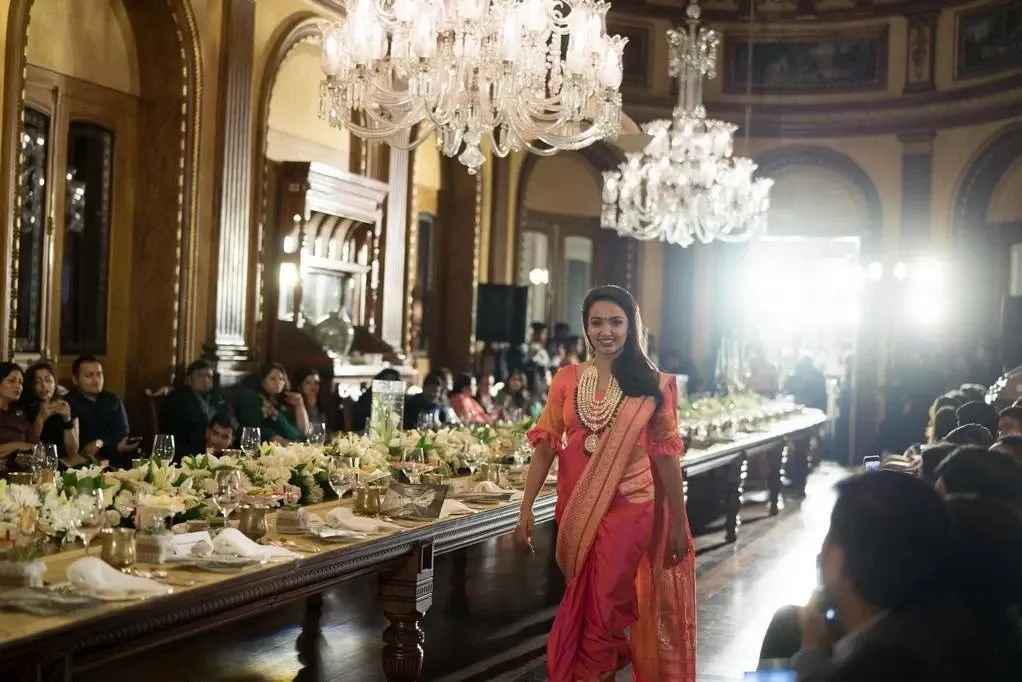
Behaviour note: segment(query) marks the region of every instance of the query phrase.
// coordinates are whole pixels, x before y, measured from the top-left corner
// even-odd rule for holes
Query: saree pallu
[[[691,552],[677,565],[669,566],[671,518],[662,485],[642,444],[645,430],[655,409],[652,398],[628,398],[622,404],[617,417],[574,486],[563,512],[558,535],[557,558],[568,585],[556,615],[547,648],[548,675],[551,682],[573,682],[599,680],[632,662],[635,679],[644,682],[695,682],[696,629],[694,556]],[[560,457],[583,456],[579,439],[570,439]]]

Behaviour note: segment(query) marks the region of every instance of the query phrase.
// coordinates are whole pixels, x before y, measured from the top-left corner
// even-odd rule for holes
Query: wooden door
[[[56,361],[61,379],[69,380],[73,358],[87,353],[104,361],[107,387],[122,393],[124,388],[129,327],[127,323],[131,293],[133,188],[137,98],[29,65],[26,80],[25,134],[23,141],[21,229],[19,235],[18,313],[16,321],[16,347],[20,361],[29,362],[41,357]]]

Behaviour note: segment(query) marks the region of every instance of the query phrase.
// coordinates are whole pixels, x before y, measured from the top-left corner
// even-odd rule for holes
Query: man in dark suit
[[[229,409],[222,394],[214,388],[214,372],[211,364],[204,360],[197,360],[187,367],[184,384],[171,392],[164,401],[161,418],[161,431],[174,436],[176,449],[178,457],[203,453],[206,449],[206,432],[212,419],[218,415],[229,415]]]
[[[831,524],[819,558],[822,588],[801,612],[801,649],[790,662],[799,682],[965,682],[973,680],[996,682],[1022,678],[1009,676],[1002,656],[982,634],[983,628],[973,611],[956,595],[951,568],[954,564],[952,526],[949,512],[935,491],[923,481],[900,472],[876,471],[847,479],[837,485],[838,495],[831,517]]]
[[[72,366],[74,388],[66,396],[72,415],[79,423],[80,453],[86,460],[108,462],[113,468],[129,468],[133,457],[138,448],[140,439],[129,436],[129,425],[126,410],[119,396],[105,389],[103,366],[99,359],[89,354],[77,357]]]

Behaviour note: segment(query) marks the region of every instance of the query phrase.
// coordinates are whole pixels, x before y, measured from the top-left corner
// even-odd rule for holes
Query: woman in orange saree
[[[556,521],[559,527],[556,556],[568,586],[556,614],[547,647],[548,678],[553,682],[587,682],[613,679],[616,672],[631,662],[635,679],[644,682],[695,682],[696,643],[694,554],[685,511],[680,460],[683,448],[676,421],[677,390],[674,378],[659,374],[644,353],[638,309],[631,294],[617,286],[592,289],[583,304],[583,322],[592,351],[590,363],[560,369],[552,383],[545,412],[528,435],[535,449],[529,471],[516,535],[530,550],[533,525],[532,507],[556,455],[558,462]]]

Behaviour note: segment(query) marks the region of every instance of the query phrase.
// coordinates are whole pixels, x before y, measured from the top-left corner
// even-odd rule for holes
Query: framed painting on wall
[[[608,22],[607,31],[608,35],[620,35],[628,40],[623,53],[622,62],[623,84],[627,86],[648,87],[650,83],[650,53],[652,48],[651,27],[647,24],[636,24],[613,22]]]
[[[724,91],[729,94],[743,94],[750,90],[753,94],[784,93],[825,93],[887,89],[889,31],[886,25],[873,30],[858,33],[822,36],[759,38],[751,39],[747,36],[726,35],[724,43],[725,73]]]
[[[956,15],[956,59],[955,78],[959,79],[988,74],[1006,69],[1022,67],[1022,5],[1016,0],[991,7],[983,7],[961,12]]]

